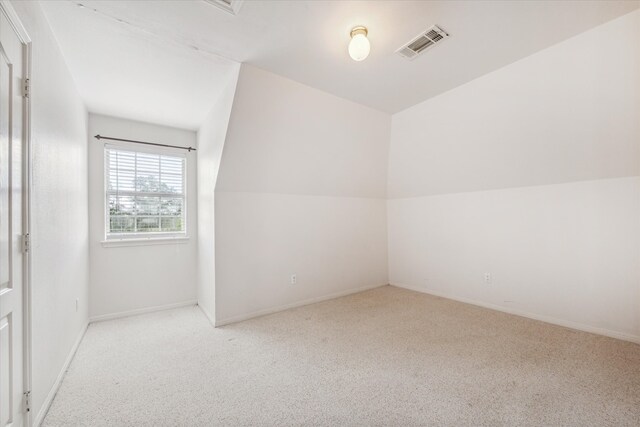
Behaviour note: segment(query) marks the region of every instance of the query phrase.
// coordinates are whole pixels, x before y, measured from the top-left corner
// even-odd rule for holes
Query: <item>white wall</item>
[[[630,339],[640,340],[640,179],[640,49],[640,11],[636,11],[568,40],[393,116],[389,168],[389,268],[392,283]],[[484,272],[493,274],[492,284],[484,284]]]
[[[221,324],[327,297],[336,296],[387,284],[386,251],[386,223],[385,200],[376,198],[334,197],[264,193],[216,192],[216,323]],[[295,285],[290,284],[290,275],[295,273],[298,279]]]
[[[77,93],[73,81],[38,2],[12,2],[32,41],[32,166],[32,276],[32,392],[33,414],[36,422],[42,419],[47,402],[53,397],[51,393],[74,346],[87,323],[88,265],[87,162],[86,134],[87,128],[87,112]],[[76,312],[76,297],[80,303]]]
[[[216,190],[221,191],[275,193],[310,195],[379,198],[386,198],[386,178],[390,124],[391,116],[346,100],[243,63],[240,73]]]
[[[104,140],[98,141],[93,137],[97,134],[119,138],[147,141],[187,147],[196,147],[196,132],[93,114],[89,114],[88,138],[89,150],[89,239],[91,276],[90,285],[90,305],[89,312],[91,318],[103,318],[113,314],[183,303],[194,302],[196,298],[197,224],[196,181],[196,152],[187,153],[187,227],[188,241],[138,246],[104,246],[105,233],[104,188]]]
[[[239,64],[230,78],[221,94],[199,130],[197,136],[198,149],[197,154],[198,163],[197,178],[198,218],[198,258],[197,297],[199,305],[207,315],[211,321],[215,322],[215,260],[214,205],[214,196],[219,167],[235,92],[239,69]]]
[[[216,299],[215,322],[220,324],[304,302],[387,284],[386,239],[386,177],[390,116],[336,97],[268,72],[243,64],[240,72],[216,187],[215,204]],[[297,285],[290,285],[290,275],[296,273]]]

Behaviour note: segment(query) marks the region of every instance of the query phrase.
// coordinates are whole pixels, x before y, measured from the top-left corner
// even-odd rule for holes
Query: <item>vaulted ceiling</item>
[[[108,1],[76,0],[72,1],[41,2],[81,93],[90,111],[197,130],[223,86],[238,67],[238,62],[246,62],[327,92],[388,113],[397,112],[640,7],[640,1],[259,1],[245,1],[236,17],[204,1]],[[394,53],[396,49],[433,24],[441,26],[452,36],[411,62]],[[369,58],[361,62],[351,61],[347,52],[350,29],[357,25],[367,25],[372,48]]]

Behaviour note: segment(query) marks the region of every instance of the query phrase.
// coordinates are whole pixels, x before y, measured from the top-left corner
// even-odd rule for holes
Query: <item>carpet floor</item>
[[[640,346],[630,343],[552,325],[407,290],[387,286],[362,293],[294,309],[214,329],[196,306],[91,324],[44,421],[44,426],[249,426],[333,425],[558,426],[640,426]]]

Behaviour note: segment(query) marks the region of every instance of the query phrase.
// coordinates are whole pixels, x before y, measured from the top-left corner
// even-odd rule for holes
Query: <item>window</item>
[[[186,159],[184,155],[160,152],[141,151],[119,146],[105,145],[106,239],[165,237],[177,237],[186,235],[186,222],[185,175]]]

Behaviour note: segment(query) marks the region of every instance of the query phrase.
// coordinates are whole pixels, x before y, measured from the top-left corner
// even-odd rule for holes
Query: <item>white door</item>
[[[2,10],[0,14],[0,427],[11,426],[21,426],[27,422],[23,406],[24,381],[23,334],[23,207],[23,77],[23,46]]]

